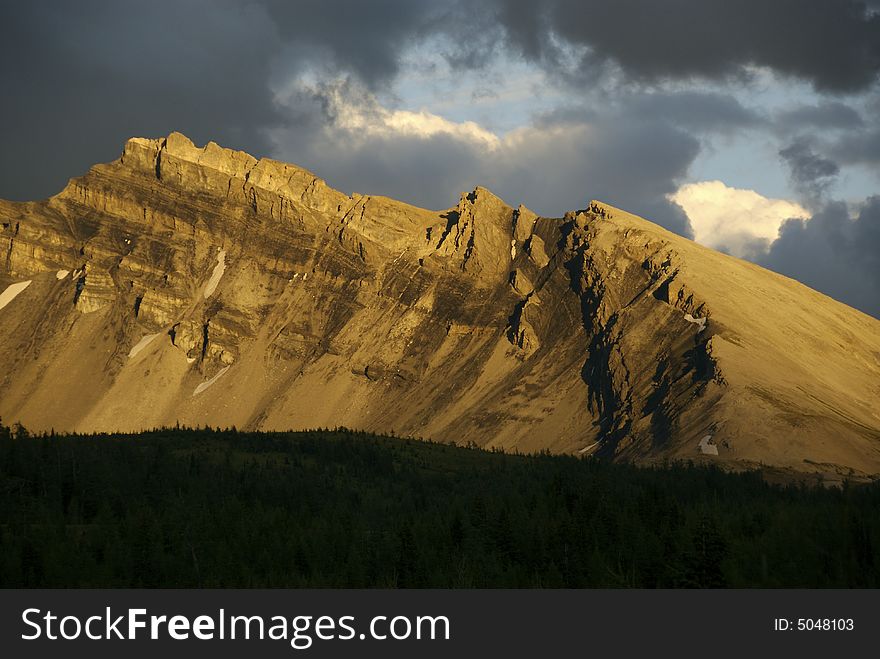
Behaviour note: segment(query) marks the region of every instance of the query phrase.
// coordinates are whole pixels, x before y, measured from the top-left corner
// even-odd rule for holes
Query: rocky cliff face
[[[37,430],[132,430],[175,424],[281,429],[339,425],[523,451],[549,450],[645,461],[682,458],[830,473],[880,474],[880,322],[776,274],[696,245],[641,219],[596,201],[560,219],[540,218],[523,206],[512,208],[483,187],[463,195],[455,207],[437,213],[373,195],[343,195],[303,168],[209,145],[201,149],[176,132],[161,140],[131,139],[117,162],[97,166],[46,202],[0,203],[0,244],[5,255],[0,281],[0,416]]]

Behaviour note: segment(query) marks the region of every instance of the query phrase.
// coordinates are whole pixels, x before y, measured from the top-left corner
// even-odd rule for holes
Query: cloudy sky
[[[48,197],[91,164],[115,159],[129,136],[160,136],[179,129],[200,144],[210,141],[303,165],[343,191],[384,194],[438,210],[455,204],[461,192],[483,184],[513,204],[523,203],[544,215],[559,216],[594,197],[642,215],[702,243],[781,272],[880,318],[880,0],[528,0],[239,1],[110,2],[86,1],[5,3],[0,8],[0,138],[0,198],[33,199]]]

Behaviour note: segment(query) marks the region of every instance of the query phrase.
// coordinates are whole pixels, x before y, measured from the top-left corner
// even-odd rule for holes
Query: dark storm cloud
[[[528,58],[569,74],[594,75],[594,70],[613,62],[632,80],[648,82],[701,78],[718,80],[747,76],[749,65],[769,67],[780,74],[806,80],[822,91],[849,92],[867,89],[880,74],[880,16],[868,11],[865,4],[856,0],[742,0],[670,0],[665,2],[586,0],[498,0],[498,19],[505,25],[509,43]]]
[[[434,11],[424,25],[423,34],[428,33],[440,37],[434,45],[455,71],[466,71],[484,68],[495,58],[503,55],[504,29],[495,16],[497,8],[492,0],[484,2],[474,2],[467,0],[451,0],[447,2],[434,1]]]
[[[840,169],[836,163],[815,153],[808,141],[800,140],[778,151],[780,156],[788,166],[793,186],[804,198],[809,203],[814,205],[825,196],[828,189],[833,183],[839,173]]]
[[[4,148],[0,153],[0,197],[35,198],[51,194],[92,163],[116,158],[125,139],[133,135],[159,135],[180,129],[201,143],[210,139],[260,155],[273,150],[266,129],[304,119],[276,105],[269,82],[290,79],[309,66],[331,74],[354,75],[370,89],[380,88],[399,74],[402,49],[432,38],[456,67],[482,68],[504,42],[530,59],[561,68],[572,62],[616,62],[634,80],[737,75],[747,63],[762,64],[809,80],[821,88],[857,89],[874,79],[877,69],[878,19],[865,16],[862,5],[849,0],[811,2],[809,13],[795,0],[728,2],[716,0],[661,2],[538,1],[494,0],[484,3],[381,0],[377,2],[257,0],[247,3],[200,0],[142,3],[88,0],[76,3],[5,3],[0,11],[0,74],[7,93],[0,109]],[[725,131],[757,121],[753,113],[725,95],[687,92],[632,97],[630,113],[656,118],[691,132]]]
[[[860,165],[873,169],[875,173],[880,174],[880,85],[863,98],[863,113],[865,120],[862,125],[832,135],[826,140],[828,155],[844,165]]]
[[[195,139],[214,139],[234,146],[264,149],[268,146],[258,128],[275,117],[266,88],[269,56],[278,43],[274,28],[263,13],[245,5],[204,2],[163,3],[6,3],[0,11],[0,73],[6,93],[0,107],[4,147],[0,152],[0,197],[31,200],[57,192],[71,176],[82,174],[90,164],[117,158],[125,139],[133,135],[161,135],[176,129],[190,133]]]
[[[865,165],[874,168],[876,172],[880,166],[880,126],[876,126],[864,131],[851,133],[843,136],[831,146],[831,153],[843,163]]]
[[[779,129],[784,132],[788,132],[809,129],[834,130],[849,130],[859,128],[864,124],[861,114],[855,109],[844,103],[836,101],[828,101],[815,105],[802,105],[778,113],[776,120]]]
[[[622,102],[625,106],[625,111],[636,116],[660,119],[678,127],[695,132],[705,132],[728,133],[739,129],[761,126],[765,121],[758,112],[745,107],[734,97],[726,94],[691,91],[684,91],[675,93],[653,93],[624,97]]]
[[[0,152],[0,198],[34,200],[57,192],[70,176],[81,175],[89,165],[117,158],[126,139],[134,135],[159,136],[178,129],[202,144],[209,139],[259,155],[271,151],[266,128],[296,118],[278,113],[269,84],[272,75],[293,75],[306,66],[352,71],[370,85],[379,85],[396,75],[399,51],[418,35],[432,15],[429,3],[406,0],[375,2],[249,2],[195,0],[140,3],[88,0],[74,3],[4,3],[0,9],[0,76],[4,91],[0,120],[4,147]]]
[[[386,82],[399,72],[401,51],[434,32],[442,18],[447,15],[443,5],[432,0],[326,0],[263,0],[262,3],[289,49],[281,69],[298,68],[303,57],[338,71],[352,73],[369,86],[373,87]]]
[[[846,205],[841,202],[830,203],[808,221],[793,219],[788,221],[781,227],[779,236],[762,262],[765,266],[791,277],[867,313],[880,317],[880,252],[877,248],[880,243],[880,195],[869,198],[854,221],[849,218]]]

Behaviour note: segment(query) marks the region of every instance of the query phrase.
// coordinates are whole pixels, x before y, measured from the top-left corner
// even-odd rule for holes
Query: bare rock
[[[694,458],[701,439],[711,434],[712,462],[736,466],[763,463],[798,472],[830,464],[863,475],[880,474],[876,402],[880,397],[880,322],[784,277],[697,245],[645,220],[595,200],[561,218],[540,218],[522,205],[515,209],[481,186],[444,211],[431,211],[376,195],[344,194],[301,167],[208,144],[201,148],[177,132],[160,139],[131,138],[117,161],[96,165],[46,202],[0,202],[0,291],[25,280],[32,283],[0,311],[0,417],[36,430],[136,430],[175,423],[267,429],[344,426],[530,451],[576,452],[586,445],[613,459],[647,462]],[[132,347],[149,334],[158,336],[135,360],[127,358]]]

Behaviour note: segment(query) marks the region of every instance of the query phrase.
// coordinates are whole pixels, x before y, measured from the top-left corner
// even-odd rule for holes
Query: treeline
[[[830,489],[769,486],[758,474],[733,474],[702,467],[639,468],[571,457],[510,455],[341,430],[288,433],[251,433],[177,428],[132,435],[34,437],[0,426],[0,587],[18,587],[868,587],[880,587],[880,486],[873,484]]]

